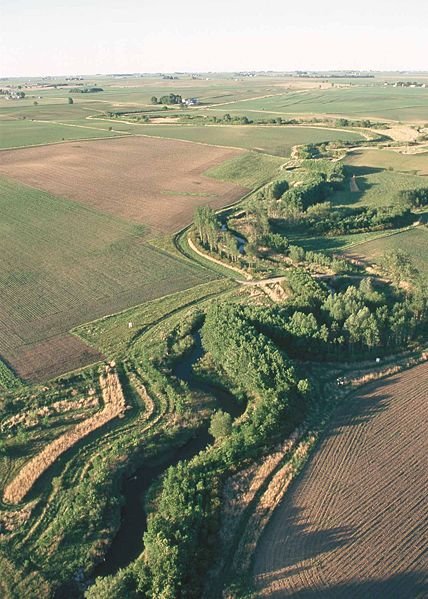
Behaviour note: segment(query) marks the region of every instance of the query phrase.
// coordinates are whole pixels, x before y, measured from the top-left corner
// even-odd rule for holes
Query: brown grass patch
[[[171,232],[177,230],[191,222],[194,209],[198,205],[208,204],[217,209],[239,199],[247,190],[235,184],[223,182],[207,177],[202,173],[215,166],[242,153],[237,150],[180,141],[145,137],[133,137],[124,139],[103,140],[55,145],[2,152],[0,173],[32,186],[85,204],[109,213],[147,225],[159,232]]]
[[[104,405],[103,410],[81,422],[46,446],[43,450],[24,465],[17,475],[6,487],[4,493],[4,501],[11,503],[18,503],[22,501],[42,474],[64,453],[85,437],[108,422],[124,413],[126,407],[125,400],[118,376],[116,372],[108,368],[105,373],[100,376],[100,384]]]
[[[425,425],[428,384],[428,367],[426,363],[376,383],[355,394],[351,401],[339,408],[324,435],[321,444],[296,484],[275,512],[257,548],[254,567],[259,597],[316,596],[346,597],[355,596],[416,597],[421,592],[423,579],[428,570],[426,561],[428,517],[425,507],[428,484],[427,446]]]

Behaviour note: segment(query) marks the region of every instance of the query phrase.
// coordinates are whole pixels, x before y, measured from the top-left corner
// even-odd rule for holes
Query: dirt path
[[[357,183],[355,175],[353,175],[350,180],[349,183],[350,191],[354,193],[359,193],[360,191],[360,190]]]
[[[275,512],[256,550],[254,571],[259,597],[324,599],[381,598],[409,599],[424,596],[423,582],[428,574],[428,514],[425,508],[428,491],[428,445],[426,436],[428,381],[428,364],[424,363],[412,369],[366,387],[338,409],[319,446],[300,478]]]
[[[193,251],[200,256],[214,263],[238,273],[248,279],[252,275],[250,275],[239,268],[228,264],[205,253],[198,249],[191,239],[188,236],[187,240],[188,244],[192,251]],[[240,280],[237,282],[241,282]]]

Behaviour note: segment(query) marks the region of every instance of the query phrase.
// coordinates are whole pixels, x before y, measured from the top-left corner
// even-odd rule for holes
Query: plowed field
[[[203,174],[206,170],[240,154],[240,150],[229,149],[185,142],[143,137],[90,141],[8,151],[1,152],[0,173],[42,190],[70,199],[123,218],[146,225],[156,232],[173,232],[191,222],[194,208],[203,204],[218,208],[233,202],[243,195],[246,189],[235,184],[215,180]]]
[[[304,471],[273,516],[256,550],[254,571],[259,597],[332,598],[409,598],[427,597],[428,551],[428,448],[427,435],[428,363],[374,384],[357,394],[337,411],[316,451]]]
[[[209,271],[146,243],[147,228],[41,191],[0,178],[0,355],[21,377],[31,380],[42,380],[97,360],[99,355],[82,342],[66,334],[70,329],[79,324],[179,290],[183,290],[215,278]]]

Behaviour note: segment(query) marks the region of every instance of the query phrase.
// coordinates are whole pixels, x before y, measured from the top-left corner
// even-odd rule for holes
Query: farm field
[[[46,122],[47,123],[23,120],[21,121],[0,121],[0,148],[8,148],[56,143],[63,141],[105,137],[106,138],[118,136],[118,134],[113,132],[108,131],[108,127],[100,126],[96,124],[92,124],[91,121],[86,122],[84,127]]]
[[[251,125],[247,126],[231,125],[220,126],[210,125],[203,126],[183,125],[136,125],[139,133],[152,136],[184,140],[208,144],[253,150],[288,158],[294,145],[299,144],[316,143],[340,140],[345,141],[360,141],[363,136],[354,132],[315,127],[293,127],[257,126]]]
[[[1,223],[0,292],[2,299],[0,318],[1,324],[0,355],[25,378],[41,378],[71,369],[99,358],[99,354],[67,333],[71,327],[86,321],[215,278],[210,272],[181,258],[172,255],[147,243],[148,227],[129,223],[85,206],[9,180],[1,179],[0,186]],[[191,208],[188,207],[186,219],[191,219]]]
[[[255,554],[254,573],[259,597],[304,597],[355,598],[363,596],[412,598],[425,596],[428,565],[426,557],[428,520],[425,506],[428,484],[427,444],[425,430],[427,413],[426,398],[428,391],[428,365],[424,364],[371,385],[364,390],[358,392],[339,408],[325,432],[322,441],[297,481],[275,512],[262,537]]]
[[[244,110],[259,113],[268,112],[289,115],[333,115],[360,118],[368,117],[391,120],[410,121],[426,123],[428,115],[428,88],[396,88],[367,85],[353,85],[349,87],[315,90],[292,91],[265,98],[239,102],[230,105],[230,109],[234,111]]]
[[[412,258],[415,265],[424,276],[428,277],[428,263],[427,259],[428,251],[428,230],[426,226],[419,226],[410,230],[395,234],[386,236],[360,244],[354,248],[345,251],[345,255],[350,256],[358,257],[368,262],[376,262],[386,252],[399,249],[408,253]]]
[[[206,203],[217,208],[233,202],[243,195],[246,189],[232,183],[220,182],[206,176],[204,172],[226,160],[238,156],[240,151],[191,144],[182,142],[139,137],[106,141],[83,142],[3,152],[0,173],[29,185],[141,224],[157,233],[173,232],[189,223],[195,207]]]

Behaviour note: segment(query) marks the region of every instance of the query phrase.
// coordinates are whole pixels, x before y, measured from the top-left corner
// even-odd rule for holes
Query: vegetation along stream
[[[95,568],[94,576],[104,576],[113,574],[120,568],[124,567],[139,556],[143,549],[143,536],[147,526],[147,517],[144,507],[143,497],[154,481],[171,466],[176,465],[179,461],[191,459],[214,440],[209,433],[207,423],[199,432],[197,436],[188,441],[185,445],[168,454],[162,461],[153,465],[145,464],[136,470],[133,475],[124,480],[122,487],[122,494],[124,501],[121,512],[121,522],[120,527],[103,561]],[[242,414],[245,409],[245,405],[237,400],[232,394],[221,388],[198,380],[194,377],[192,367],[203,354],[203,350],[199,334],[196,334],[194,347],[177,362],[173,370],[173,375],[187,382],[191,389],[206,393],[215,396],[219,407],[235,418]]]

